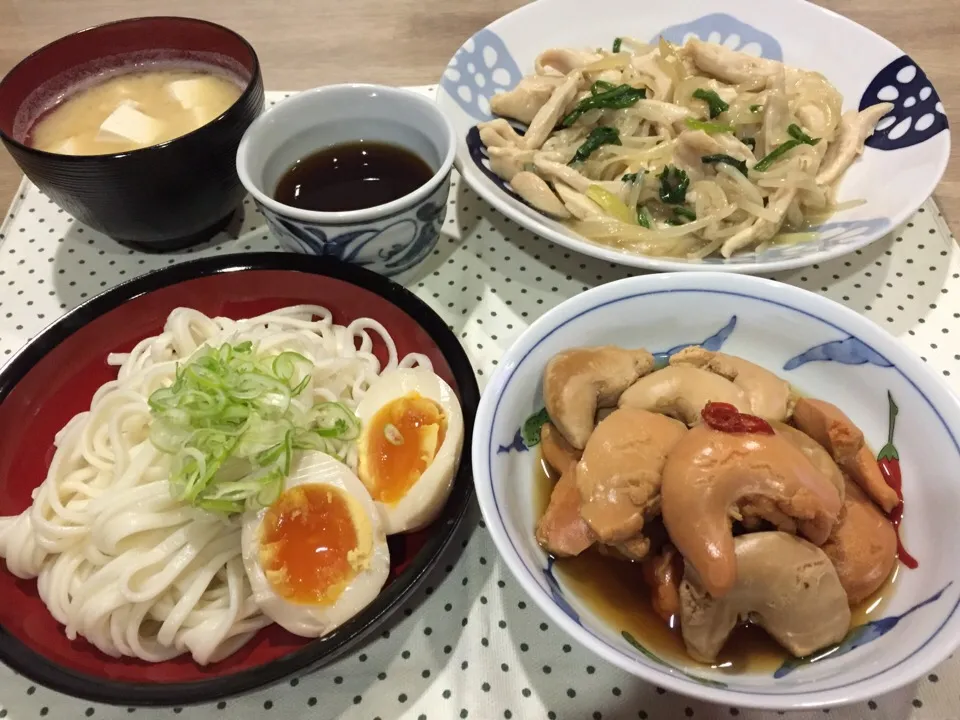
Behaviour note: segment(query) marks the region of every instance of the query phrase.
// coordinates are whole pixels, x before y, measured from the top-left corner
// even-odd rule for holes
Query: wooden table
[[[300,89],[342,81],[367,81],[399,85],[432,83],[438,79],[445,64],[464,39],[499,16],[525,3],[520,0],[487,0],[483,3],[448,0],[297,0],[266,2],[255,0],[139,0],[131,4],[116,0],[0,0],[0,73],[5,73],[12,65],[38,47],[71,31],[132,15],[169,14],[197,16],[230,26],[253,42],[263,63],[266,86],[272,89]],[[941,96],[948,113],[960,117],[960,21],[956,2],[952,0],[821,0],[820,3],[878,32],[905,50],[925,69]],[[960,234],[960,148],[954,147],[949,168],[935,195],[955,234]],[[6,153],[0,154],[0,202],[12,195],[19,181],[19,171]]]

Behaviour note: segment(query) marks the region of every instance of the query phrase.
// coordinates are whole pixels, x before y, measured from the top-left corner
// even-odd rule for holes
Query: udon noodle
[[[804,231],[846,206],[835,203],[836,184],[860,153],[879,120],[893,107],[888,103],[843,113],[841,93],[822,75],[691,38],[682,48],[663,41],[651,46],[628,38],[617,38],[612,50],[550,49],[537,56],[534,74],[524,77],[516,87],[491,98],[491,111],[501,117],[478,125],[480,138],[487,149],[491,169],[532,207],[562,222],[592,241],[639,254],[697,259],[717,254],[727,257],[778,242],[799,242],[811,236]],[[527,126],[519,132],[505,117]]]
[[[347,326],[335,325],[327,308],[303,305],[283,309],[250,319],[210,318],[195,310],[181,308],[171,312],[161,335],[143,340],[128,354],[110,355],[108,362],[118,367],[118,378],[102,386],[93,397],[89,411],[78,414],[56,435],[56,450],[47,477],[35,492],[32,506],[19,515],[0,519],[0,551],[10,571],[22,578],[37,577],[40,597],[71,640],[81,635],[106,654],[159,662],[187,652],[202,665],[234,652],[269,622],[255,604],[241,558],[240,518],[213,514],[174,499],[169,482],[170,456],[159,452],[148,439],[151,414],[147,399],[153,391],[173,384],[178,366],[203,346],[252,341],[262,353],[297,352],[314,362],[305,397],[340,402],[353,410],[379,372],[399,367],[432,367],[428,358],[415,353],[400,359],[388,330],[373,319],[360,318]],[[345,442],[331,450],[355,470],[357,462],[355,443]],[[383,368],[373,352],[374,338],[382,339],[389,357]]]

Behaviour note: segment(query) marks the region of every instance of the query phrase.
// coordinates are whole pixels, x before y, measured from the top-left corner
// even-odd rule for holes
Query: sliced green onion
[[[272,365],[273,374],[278,378],[288,383],[293,377],[299,364],[311,367],[312,363],[309,359],[298,353],[287,351],[281,353],[274,358]]]
[[[622,38],[618,37],[614,39],[612,46],[612,52],[615,54],[620,52],[622,42]]]
[[[316,431],[321,437],[336,438],[346,440],[352,440],[358,438],[360,431],[360,421],[351,410],[341,403],[335,402],[326,402],[318,405],[314,408],[314,423]]]
[[[178,366],[172,386],[156,390],[148,399],[152,419],[148,438],[157,449],[172,456],[170,482],[175,498],[212,512],[235,513],[272,503],[282,491],[284,478],[290,473],[294,450],[313,449],[343,457],[343,443],[358,438],[361,423],[342,403],[322,402],[314,406],[297,399],[309,385],[313,372],[312,361],[298,353],[288,351],[259,357],[252,342],[247,342],[202,348],[186,363]]]

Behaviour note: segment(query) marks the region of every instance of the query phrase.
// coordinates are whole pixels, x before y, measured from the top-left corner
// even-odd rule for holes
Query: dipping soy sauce
[[[273,197],[283,204],[305,210],[330,212],[360,210],[384,204],[405,196],[428,182],[434,173],[428,164],[414,153],[400,146],[382,142],[359,141],[335,145],[316,152],[297,162],[286,171],[277,184]]]

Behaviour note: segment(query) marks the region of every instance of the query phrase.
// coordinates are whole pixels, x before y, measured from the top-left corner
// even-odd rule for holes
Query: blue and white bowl
[[[287,98],[259,117],[247,130],[237,152],[237,173],[265,218],[269,228],[284,248],[294,252],[330,256],[362,266],[402,282],[434,248],[446,213],[451,171],[455,155],[455,140],[451,124],[431,99],[411,91],[374,85],[352,84],[315,88]],[[327,146],[359,140],[388,142],[406,148],[422,158],[435,172],[428,182],[413,192],[392,202],[361,210],[341,212],[308,211],[283,204],[272,198],[278,181],[292,164]]]
[[[600,286],[560,304],[532,325],[502,357],[499,370],[484,391],[476,419],[472,451],[475,486],[483,515],[495,544],[515,578],[552,620],[584,647],[641,679],[685,694],[727,705],[787,710],[853,703],[886,693],[926,674],[960,644],[960,568],[952,552],[960,546],[960,477],[960,403],[941,378],[896,339],[856,312],[812,293],[764,279],[721,273],[671,273],[634,277]],[[537,450],[520,430],[526,419],[543,408],[542,375],[549,357],[571,347],[602,344],[646,348],[664,358],[691,343],[737,355],[766,367],[811,396],[827,399],[841,407],[863,430],[870,446],[877,450],[888,442],[889,397],[900,407],[893,440],[902,468],[905,515],[901,531],[906,549],[919,561],[918,569],[901,568],[890,599],[878,618],[852,631],[830,656],[814,664],[786,663],[774,672],[730,674],[694,663],[654,656],[641,642],[599,617],[569,588],[534,539]]]
[[[579,0],[539,0],[500,18],[468,39],[451,59],[441,79],[439,104],[452,121],[457,136],[457,166],[466,181],[481,197],[521,226],[572,250],[613,262],[652,270],[707,271],[766,273],[807,266],[851,253],[884,236],[906,221],[934,191],[944,172],[950,153],[950,136],[943,104],[924,72],[903,51],[871,31],[839,15],[804,0],[680,0],[657,3],[639,3],[635,0],[603,0],[586,6]],[[661,36],[679,45],[692,36],[824,74],[844,96],[844,110],[867,107],[881,101],[894,102],[895,110],[881,121],[860,159],[847,171],[839,187],[837,201],[866,200],[864,204],[838,213],[816,229],[817,238],[799,244],[740,254],[728,259],[716,257],[695,261],[644,256],[593,243],[525,204],[503,181],[490,171],[484,148],[474,127],[477,123],[491,119],[489,98],[513,87],[533,68],[535,58],[546,49],[557,47],[610,47],[615,37],[625,35],[654,42]]]

